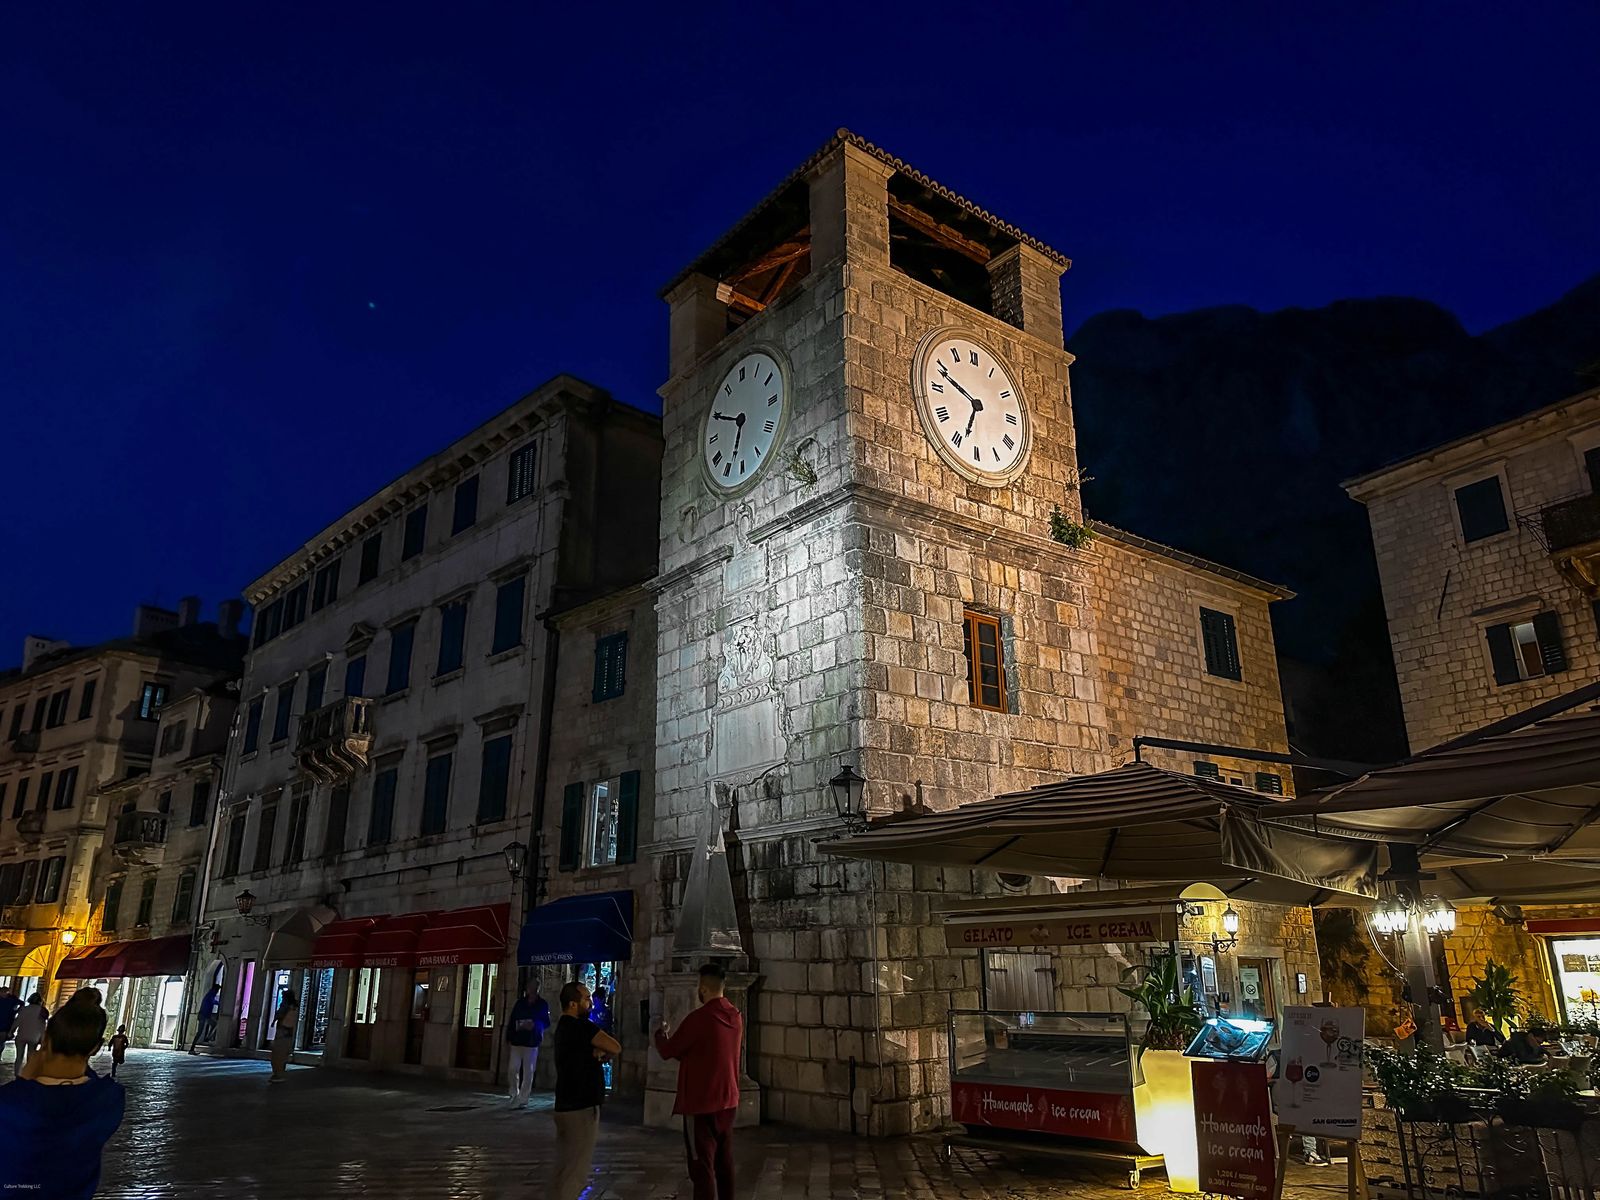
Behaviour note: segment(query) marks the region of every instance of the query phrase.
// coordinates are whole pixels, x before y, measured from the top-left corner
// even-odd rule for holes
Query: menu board
[[[1364,1008],[1316,1007],[1288,1007],[1284,1011],[1279,1075],[1275,1083],[1274,1100],[1281,1125],[1304,1132],[1351,1138],[1360,1135],[1362,1074],[1364,1058]]]
[[[1265,1066],[1258,1063],[1201,1060],[1192,1063],[1194,1107],[1197,1142],[1200,1192],[1249,1200],[1266,1200],[1274,1194],[1276,1179],[1276,1150]]]

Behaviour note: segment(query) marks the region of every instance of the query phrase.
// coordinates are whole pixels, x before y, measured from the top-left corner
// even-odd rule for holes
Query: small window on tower
[[[964,613],[964,647],[968,668],[969,700],[976,707],[1002,712],[1007,711],[1004,673],[1002,632],[999,618],[969,610]]]

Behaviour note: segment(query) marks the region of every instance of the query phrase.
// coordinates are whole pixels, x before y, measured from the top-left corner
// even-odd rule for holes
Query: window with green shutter
[[[117,925],[118,916],[123,888],[123,883],[120,879],[108,884],[101,915],[100,930],[104,932],[114,932]]]
[[[1220,780],[1220,771],[1217,764],[1209,761],[1198,760],[1193,763],[1193,774],[1198,777],[1216,780]]]
[[[638,829],[638,810],[640,771],[622,773],[619,782],[616,863],[634,863],[637,857]]]
[[[625,689],[628,636],[626,631],[598,638],[596,642],[592,700],[597,703],[622,696]]]
[[[1490,653],[1493,676],[1496,684],[1502,686],[1566,671],[1567,663],[1558,615],[1553,612],[1543,612],[1526,621],[1503,623],[1487,627],[1485,633]]]
[[[1235,619],[1231,614],[1201,607],[1200,611],[1202,638],[1206,672],[1212,676],[1239,681],[1242,676]]]
[[[584,785],[581,781],[567,784],[563,794],[559,838],[559,852],[558,865],[560,870],[569,871],[578,868],[581,850],[584,822]]]

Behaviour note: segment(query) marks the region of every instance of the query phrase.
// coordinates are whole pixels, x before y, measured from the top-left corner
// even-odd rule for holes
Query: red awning
[[[124,973],[120,967],[129,943],[122,942],[106,942],[73,951],[57,968],[56,979],[90,980],[101,978],[120,978]]]
[[[368,932],[360,965],[368,967],[415,967],[416,949],[421,933],[437,914],[433,913],[411,913],[386,917]]]
[[[1586,916],[1588,917],[1547,919],[1529,919],[1526,923],[1527,933],[1549,936],[1566,936],[1591,934],[1600,936],[1600,916]]]
[[[354,968],[362,965],[362,957],[369,933],[386,918],[358,917],[337,920],[326,925],[317,935],[312,947],[310,965],[314,968]]]
[[[416,942],[415,966],[425,967],[502,962],[507,957],[509,903],[474,907],[434,914]]]
[[[188,934],[151,939],[128,943],[123,975],[131,977],[186,974],[189,965],[191,938]]]
[[[103,943],[73,952],[57,969],[56,978],[85,980],[185,974],[188,968],[191,939],[188,935],[177,935],[163,938]]]

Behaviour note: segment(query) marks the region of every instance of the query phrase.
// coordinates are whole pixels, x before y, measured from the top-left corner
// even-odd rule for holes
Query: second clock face
[[[717,386],[702,431],[703,459],[712,484],[722,490],[734,490],[753,479],[769,460],[782,429],[787,400],[786,380],[781,366],[770,352],[757,350],[740,357]]]
[[[920,349],[914,369],[916,399],[926,433],[948,463],[966,477],[991,485],[1003,484],[1021,470],[1028,452],[1030,437],[1029,411],[1011,369],[982,343],[961,331],[943,330],[929,336]]]

